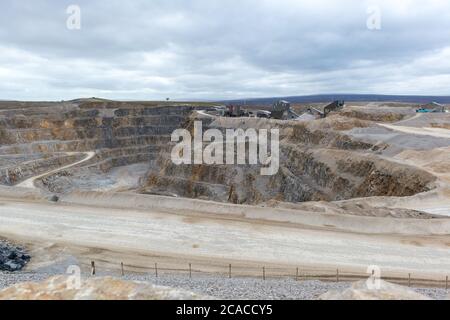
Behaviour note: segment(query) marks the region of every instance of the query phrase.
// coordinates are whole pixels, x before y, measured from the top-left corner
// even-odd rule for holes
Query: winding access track
[[[83,159],[74,163],[67,165],[61,167],[30,178],[16,185],[17,187],[28,188],[36,188],[35,183],[38,180],[55,173],[59,172],[63,170],[68,169],[86,162],[92,159],[97,154],[94,152],[68,152],[65,154],[70,155],[83,154],[86,156]]]

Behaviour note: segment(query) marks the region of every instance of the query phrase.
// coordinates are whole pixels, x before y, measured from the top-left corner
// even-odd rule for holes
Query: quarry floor
[[[92,261],[98,261],[98,268],[115,269],[123,262],[133,270],[147,272],[155,263],[170,268],[185,268],[189,262],[204,270],[216,271],[225,269],[230,263],[244,273],[259,274],[262,266],[280,270],[293,270],[297,267],[313,270],[322,270],[326,273],[339,269],[346,272],[356,272],[364,274],[370,265],[378,265],[385,275],[407,277],[406,272],[428,279],[441,279],[450,269],[449,241],[447,236],[367,235],[348,232],[340,232],[264,220],[223,218],[201,214],[170,214],[166,212],[131,210],[114,209],[32,202],[2,199],[0,203],[0,234],[8,239],[26,244],[34,258],[28,269],[42,268],[64,255],[75,256],[85,267]]]

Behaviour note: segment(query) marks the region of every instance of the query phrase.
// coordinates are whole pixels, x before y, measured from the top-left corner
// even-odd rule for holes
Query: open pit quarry
[[[32,257],[25,271],[47,270],[59,261],[73,257],[88,273],[91,261],[97,261],[100,269],[116,272],[123,261],[130,272],[147,272],[156,263],[175,269],[191,263],[200,269],[214,273],[226,271],[229,264],[236,266],[236,276],[253,276],[263,266],[287,273],[297,268],[332,273],[338,268],[343,272],[365,274],[368,266],[380,266],[383,277],[403,277],[409,274],[426,284],[440,285],[450,273],[450,113],[416,114],[417,105],[401,103],[348,103],[342,110],[330,113],[326,118],[289,121],[247,117],[233,118],[217,116],[210,112],[214,104],[179,103],[121,102],[96,99],[81,99],[67,102],[0,102],[0,237],[25,246]],[[259,165],[175,165],[171,159],[171,133],[181,128],[193,131],[194,121],[202,121],[204,129],[280,129],[280,169],[274,176],[261,176]]]

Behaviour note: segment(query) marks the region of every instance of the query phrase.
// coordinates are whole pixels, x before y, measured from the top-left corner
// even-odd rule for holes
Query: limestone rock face
[[[192,105],[182,105],[172,106],[123,102],[91,101],[83,101],[40,103],[1,102],[0,108],[0,185],[14,185],[36,175],[50,171],[83,159],[83,152],[96,151],[96,156],[84,165],[105,172],[114,167],[153,161],[159,152],[164,152],[164,148],[170,140],[170,134],[176,129],[180,128],[189,114],[197,107]],[[44,187],[52,192],[59,192],[58,176],[48,178]]]
[[[0,300],[190,300],[211,299],[207,297],[198,295],[192,292],[182,290],[156,286],[141,282],[126,281],[110,277],[100,278],[93,278],[82,281],[81,286],[76,286],[76,284],[71,278],[64,276],[57,276],[40,283],[22,283],[0,291]]]
[[[97,99],[80,99],[68,102],[38,103],[4,102],[0,104],[0,185],[14,185],[34,176],[54,170],[83,159],[86,152],[95,152],[95,157],[77,166],[51,174],[38,182],[37,186],[54,194],[65,194],[78,191],[102,190],[114,183],[109,179],[114,168],[141,163],[150,165],[146,172],[139,175],[139,181],[130,188],[140,193],[184,197],[240,204],[263,204],[269,201],[274,201],[295,203],[313,201],[337,201],[359,198],[384,196],[395,197],[412,196],[435,188],[436,177],[428,171],[391,160],[382,156],[391,146],[396,153],[398,147],[379,141],[379,134],[368,135],[375,139],[362,139],[357,129],[366,128],[379,129],[377,123],[401,120],[406,114],[395,112],[374,112],[371,106],[367,112],[352,109],[331,115],[324,119],[305,121],[288,121],[254,118],[207,117],[194,111],[208,109],[205,105],[148,103],[142,102],[122,102]],[[178,129],[186,129],[193,135],[196,121],[201,120],[203,133],[209,129],[219,130],[225,138],[227,129],[280,129],[279,171],[273,176],[261,175],[262,164],[221,164],[175,165],[171,159],[172,149],[178,142],[171,141],[171,134]],[[239,143],[246,148],[249,141]]]
[[[430,298],[420,294],[408,288],[383,281],[380,281],[380,285],[378,289],[372,289],[368,287],[366,281],[360,281],[353,284],[352,287],[342,291],[331,291],[324,294],[319,297],[319,300],[431,300]]]
[[[162,152],[158,154],[144,182],[143,191],[150,194],[173,194],[183,197],[251,205],[274,201],[295,203],[313,201],[338,201],[359,198],[382,196],[405,197],[428,191],[432,188],[436,178],[429,173],[414,167],[386,160],[377,155],[379,146],[353,139],[342,132],[329,128],[328,123],[323,121],[313,121],[309,123],[241,118],[220,118],[203,120],[203,130],[212,129],[221,131],[224,138],[228,129],[259,129],[276,128],[280,130],[279,171],[273,176],[262,176],[260,170],[264,165],[216,165],[212,164],[190,165],[175,165],[170,158],[170,152]],[[193,133],[193,121],[198,119],[193,116],[190,122],[186,122],[185,129]]]

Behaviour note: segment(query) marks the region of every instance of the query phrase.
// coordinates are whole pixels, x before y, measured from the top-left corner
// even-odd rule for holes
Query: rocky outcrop
[[[362,281],[355,283],[349,288],[342,291],[331,291],[320,296],[318,300],[431,300],[431,298],[418,293],[411,289],[404,287],[380,280],[379,286],[368,286],[366,281]]]
[[[16,247],[4,241],[0,241],[0,271],[12,272],[21,270],[30,260],[32,258],[25,252],[24,248]]]
[[[208,297],[199,295],[195,293],[179,289],[156,286],[142,282],[126,281],[111,277],[101,278],[91,278],[80,282],[79,287],[76,282],[69,277],[61,276],[57,276],[40,283],[22,283],[0,291],[0,300],[199,300],[212,299]]]

